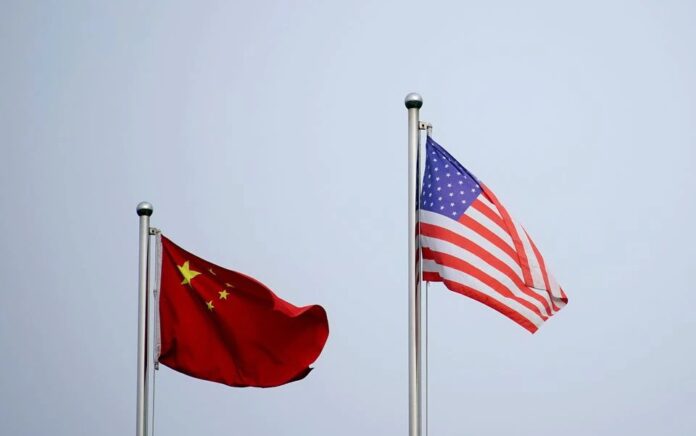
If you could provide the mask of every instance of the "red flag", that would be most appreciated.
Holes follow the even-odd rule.
[[[159,301],[159,326],[160,344],[159,362],[177,371],[199,378],[238,387],[273,387],[304,378],[310,371],[309,365],[317,359],[328,337],[328,323],[325,311],[320,305],[297,307],[279,298],[263,284],[246,275],[219,267],[183,250],[165,237],[161,235],[161,275]]]

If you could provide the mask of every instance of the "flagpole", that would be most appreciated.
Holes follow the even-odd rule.
[[[150,217],[153,212],[153,206],[146,202],[140,202],[137,207],[137,213],[139,217],[139,284],[138,307],[138,331],[137,372],[137,399],[136,436],[147,436],[148,374],[148,354],[147,350],[148,314],[149,268],[149,253]]]
[[[420,142],[419,112],[424,100],[418,93],[409,93],[405,99],[405,105],[408,110],[408,239],[408,273],[409,297],[409,436],[421,436],[421,430],[421,326],[421,308],[420,275],[417,268],[417,221],[416,217],[419,182],[418,166]]]

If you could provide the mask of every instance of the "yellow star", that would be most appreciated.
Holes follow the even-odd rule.
[[[209,311],[213,311],[214,307],[212,300],[211,300],[206,303],[206,304]]]
[[[186,284],[190,285],[193,278],[194,278],[201,273],[190,269],[189,265],[189,261],[185,261],[183,265],[177,266],[180,272],[184,278],[181,283],[182,285]]]
[[[234,288],[234,287],[233,285],[229,283],[225,283],[226,288],[227,287]]]
[[[219,291],[219,298],[222,299],[226,300],[229,293],[225,290],[221,290],[223,291]]]
[[[216,276],[216,274],[212,268],[209,268],[208,271],[214,276]]]

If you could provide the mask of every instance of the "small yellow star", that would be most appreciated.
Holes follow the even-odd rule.
[[[206,304],[209,311],[213,311],[214,307],[212,300],[211,300],[206,303]]]
[[[226,300],[229,293],[225,290],[221,290],[223,291],[219,291],[219,298],[222,299]]]
[[[225,286],[230,288],[234,288],[234,287],[233,285],[229,283],[225,283]]]
[[[209,267],[208,271],[214,276],[216,276],[216,274],[211,267],[210,269]]]
[[[185,261],[183,265],[179,266],[178,264],[177,266],[180,272],[184,278],[181,283],[182,285],[186,284],[190,285],[192,279],[201,273],[190,269],[189,265],[189,261]]]

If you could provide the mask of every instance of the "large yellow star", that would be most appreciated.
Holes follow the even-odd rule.
[[[178,264],[177,266],[184,279],[181,283],[183,285],[187,284],[190,285],[192,279],[201,273],[190,269],[189,265],[189,261],[185,261],[183,265],[179,266]]]
[[[214,307],[212,300],[211,300],[207,302],[206,303],[207,307],[209,311],[213,311]]]
[[[225,290],[221,290],[223,291],[219,291],[219,298],[222,299],[226,300],[229,293]]]

